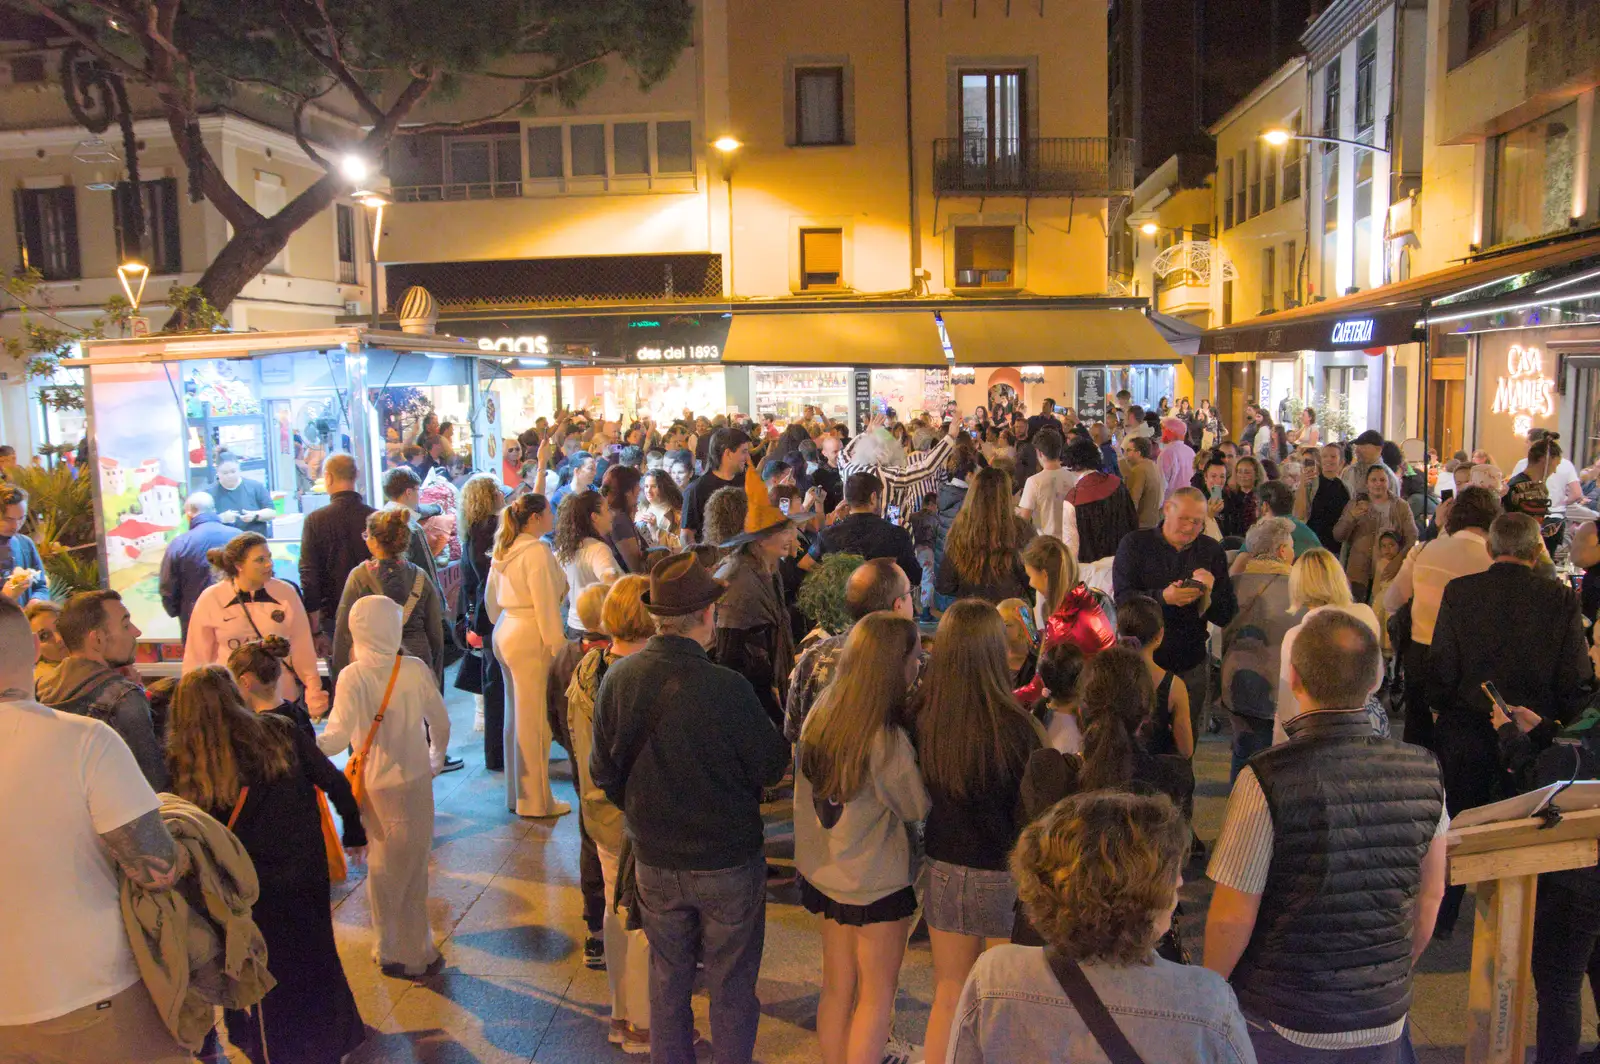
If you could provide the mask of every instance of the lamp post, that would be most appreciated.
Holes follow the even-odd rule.
[[[1353,139],[1296,133],[1282,128],[1274,128],[1263,131],[1259,136],[1261,140],[1274,147],[1282,147],[1292,140],[1308,142],[1346,145],[1385,155],[1391,154],[1391,149]]]
[[[736,295],[734,245],[734,200],[733,177],[733,157],[743,146],[741,141],[731,135],[726,134],[714,140],[712,146],[721,154],[723,162],[723,172],[727,189],[728,211],[728,287],[730,298]]]
[[[131,315],[137,316],[150,271],[149,266],[141,261],[131,258],[118,265],[116,269],[117,276],[131,307]],[[148,332],[148,326],[130,321],[135,336],[144,335]]]
[[[369,282],[370,325],[373,330],[380,327],[377,287],[379,247],[382,233],[381,228],[384,208],[392,202],[389,196],[381,191],[364,189],[358,189],[351,195],[366,211],[371,235],[370,252],[371,272]]]

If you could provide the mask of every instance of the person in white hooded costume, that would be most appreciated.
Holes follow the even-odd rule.
[[[317,744],[330,755],[351,746],[361,750],[394,672],[394,688],[371,747],[365,772],[366,796],[361,807],[369,841],[367,885],[373,924],[378,938],[377,961],[387,972],[414,977],[427,973],[441,959],[430,930],[428,911],[429,863],[434,821],[433,777],[442,768],[451,727],[432,667],[420,659],[401,654],[402,606],[383,595],[357,599],[348,613],[353,652],[350,663],[341,673],[328,723]]]
[[[556,654],[566,641],[560,604],[567,591],[567,582],[550,546],[541,539],[552,527],[553,513],[544,495],[526,494],[503,509],[484,598],[488,616],[495,625],[493,643],[505,677],[507,709],[503,728],[508,809],[521,817],[555,817],[571,812],[570,804],[555,799],[550,787],[549,762],[552,736],[547,707],[547,691],[550,668]]]

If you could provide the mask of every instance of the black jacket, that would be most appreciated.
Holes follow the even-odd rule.
[[[869,561],[881,557],[893,559],[905,573],[914,588],[922,581],[922,568],[916,557],[911,537],[906,529],[897,526],[875,513],[852,513],[822,530],[809,555],[819,561],[827,555],[837,553],[856,554]]]
[[[1547,719],[1570,721],[1581,710],[1593,686],[1594,672],[1587,651],[1577,594],[1563,583],[1543,577],[1528,567],[1499,561],[1483,572],[1454,578],[1445,586],[1429,656],[1428,704],[1441,715],[1463,714],[1490,717],[1490,702],[1480,686],[1490,680],[1508,704],[1530,707]]]
[[[937,522],[935,542],[936,556],[942,558],[947,535],[965,501],[969,487],[966,481],[954,479],[940,486],[937,496]]]
[[[1155,654],[1155,663],[1170,671],[1182,673],[1206,661],[1207,623],[1225,627],[1237,613],[1238,607],[1226,555],[1218,542],[1202,534],[1180,551],[1167,542],[1160,525],[1126,534],[1117,550],[1113,567],[1113,587],[1119,604],[1131,595],[1147,595],[1162,604],[1166,632]],[[1164,603],[1162,591],[1173,582],[1190,577],[1196,569],[1209,569],[1214,581],[1208,611],[1202,616],[1197,603],[1181,608]]]
[[[302,596],[307,613],[321,612],[321,629],[331,636],[334,629],[336,609],[351,569],[371,557],[363,538],[367,519],[375,509],[365,503],[358,492],[351,490],[333,493],[325,506],[307,515],[304,519],[299,567]]]
[[[656,868],[707,871],[736,867],[760,859],[765,841],[760,806],[762,788],[778,784],[789,762],[790,748],[768,717],[746,678],[711,662],[702,646],[680,636],[655,636],[639,651],[610,666],[594,698],[592,779],[625,814],[627,830],[640,863]]]

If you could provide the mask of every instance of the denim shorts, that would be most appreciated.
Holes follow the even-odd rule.
[[[924,913],[929,927],[943,932],[990,938],[1010,938],[1014,924],[1017,889],[1009,872],[978,869],[932,860],[927,864]]]

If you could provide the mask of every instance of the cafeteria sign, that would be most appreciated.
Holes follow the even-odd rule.
[[[1517,435],[1526,437],[1531,428],[1533,417],[1548,419],[1555,414],[1554,393],[1555,381],[1543,373],[1542,354],[1540,349],[1513,344],[1507,352],[1507,374],[1498,378],[1491,413],[1511,415],[1513,422],[1513,430]]]
[[[1373,318],[1338,321],[1334,324],[1330,337],[1330,343],[1334,345],[1368,345],[1372,341],[1375,325]]]

